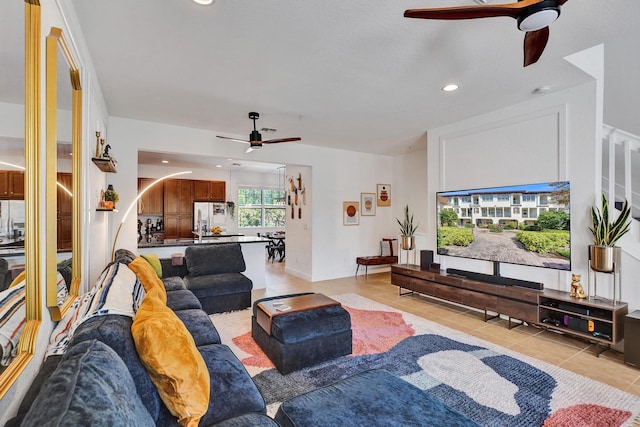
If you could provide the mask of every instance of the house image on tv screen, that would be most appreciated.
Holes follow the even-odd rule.
[[[438,254],[567,270],[570,269],[570,189],[569,181],[442,192],[437,192],[438,242]]]

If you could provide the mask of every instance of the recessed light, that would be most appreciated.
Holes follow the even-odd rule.
[[[223,166],[219,164],[216,165],[217,168],[221,168]]]
[[[545,94],[550,92],[551,88],[548,86],[540,86],[542,87],[535,88],[532,92],[532,93],[537,95],[541,94]]]
[[[161,163],[166,164],[170,163],[169,162],[168,160],[162,160]]]
[[[192,0],[196,3],[203,5],[208,5],[213,3],[215,1],[213,0]]]
[[[448,92],[454,91],[458,89],[459,87],[458,85],[454,84],[448,84],[442,88],[443,91]]]

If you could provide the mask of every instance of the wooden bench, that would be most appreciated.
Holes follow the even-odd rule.
[[[398,262],[398,257],[394,255],[393,242],[398,239],[383,238],[381,244],[381,254],[376,256],[357,257],[356,260],[357,267],[355,275],[357,276],[360,264],[365,266],[365,278],[368,274],[368,266],[373,265],[377,266],[380,265],[385,265],[394,264]],[[389,246],[389,251],[390,255],[382,255],[383,251],[383,246],[386,242]]]

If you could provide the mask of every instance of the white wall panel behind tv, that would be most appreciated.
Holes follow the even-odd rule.
[[[559,111],[549,111],[536,115],[523,116],[466,131],[464,134],[449,136],[441,140],[442,169],[441,178],[445,190],[524,184],[550,181],[559,179],[560,161],[559,149],[560,145]],[[469,165],[474,177],[460,172],[460,165]]]

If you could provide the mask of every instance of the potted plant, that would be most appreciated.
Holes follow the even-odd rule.
[[[614,221],[609,222],[609,204],[606,196],[602,193],[601,208],[592,207],[591,211],[592,221],[592,227],[590,227],[594,240],[594,245],[589,246],[590,265],[593,270],[608,273],[614,271],[614,263],[619,262],[620,256],[620,248],[615,246],[616,242],[625,234],[630,230],[630,207],[627,200],[625,200],[620,213]]]
[[[232,201],[227,201],[226,204],[228,211],[232,220],[234,219],[234,215],[235,203]]]
[[[112,185],[109,185],[107,189],[104,192],[105,209],[115,209],[116,204],[119,200],[119,196],[117,192],[114,190]]]
[[[404,220],[400,221],[397,217],[396,219],[400,227],[401,239],[401,248],[404,250],[410,250],[414,249],[415,245],[415,241],[414,234],[418,227],[418,223],[414,225],[413,220],[413,214],[410,215],[408,205],[406,205],[404,211]]]

